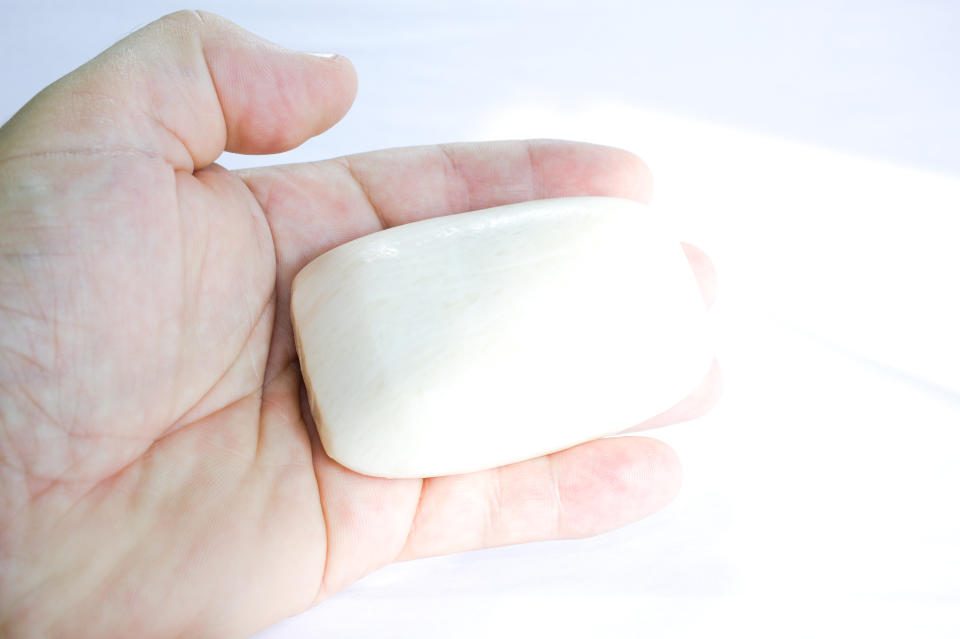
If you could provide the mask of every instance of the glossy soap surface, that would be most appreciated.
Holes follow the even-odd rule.
[[[534,457],[628,428],[674,405],[697,386],[712,362],[700,292],[677,237],[672,237],[656,213],[639,203],[613,198],[587,197],[532,201],[411,223],[361,237],[319,256],[299,273],[293,285],[292,312],[299,356],[312,411],[326,453],[344,466],[365,474],[387,477],[423,477],[475,471]]]

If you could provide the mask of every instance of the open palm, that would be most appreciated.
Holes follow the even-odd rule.
[[[668,501],[678,486],[678,463],[669,448],[649,438],[604,439],[539,459],[481,473],[423,480],[388,480],[357,475],[325,457],[304,404],[288,311],[291,279],[313,256],[390,224],[536,198],[594,194],[646,199],[650,187],[645,167],[631,155],[616,149],[560,142],[519,142],[399,149],[307,164],[229,173],[213,163],[223,150],[265,154],[289,149],[336,123],[348,109],[355,91],[355,73],[347,60],[286,51],[256,38],[217,16],[184,11],[149,25],[39,94],[0,131],[0,632],[80,636],[241,636],[300,611],[391,561],[506,543],[593,534],[638,519]],[[717,385],[711,376],[699,392],[652,424],[675,422],[704,410]],[[710,267],[701,253],[687,250],[705,286]]]

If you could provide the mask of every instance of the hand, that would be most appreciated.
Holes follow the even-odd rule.
[[[349,239],[412,220],[529,199],[587,194],[647,199],[650,181],[644,164],[623,150],[549,141],[451,145],[391,150],[313,163],[230,173],[213,163],[224,150],[250,154],[286,151],[333,125],[350,108],[356,77],[348,60],[291,52],[262,41],[215,15],[182,11],[150,24],[44,90],[0,129],[0,583],[0,635],[39,634],[101,637],[242,636],[309,607],[387,562],[530,540],[591,535],[633,521],[663,506],[678,489],[679,465],[671,449],[647,437],[604,439],[524,463],[467,475],[420,480],[387,480],[354,474],[325,456],[305,408],[288,312],[291,279],[311,258]],[[697,393],[647,426],[677,421],[704,412],[719,387],[714,371]],[[709,298],[712,276],[706,257],[691,247],[687,250]]]

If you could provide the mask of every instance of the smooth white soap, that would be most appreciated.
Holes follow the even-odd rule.
[[[292,309],[298,352],[313,415],[326,453],[344,466],[364,474],[386,477],[426,477],[480,470],[539,456],[628,428],[671,407],[699,385],[712,361],[701,294],[681,246],[656,214],[641,204],[616,198],[582,197],[532,201],[416,222],[384,230],[341,245],[316,258],[299,273],[293,285]]]

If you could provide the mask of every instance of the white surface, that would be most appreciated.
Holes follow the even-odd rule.
[[[445,3],[429,0],[378,5],[370,2],[211,3],[206,6],[287,47],[340,51],[356,61],[362,87],[354,111],[332,132],[281,158],[225,158],[227,166],[310,159],[378,147],[463,139],[548,135],[611,143],[631,149],[649,161],[657,181],[656,205],[671,209],[685,234],[715,257],[724,288],[716,312],[728,393],[711,417],[656,432],[678,450],[685,465],[685,486],[677,502],[648,520],[595,539],[490,550],[390,566],[304,615],[262,633],[261,637],[476,636],[658,636],[957,636],[960,632],[960,519],[955,491],[960,482],[960,347],[958,306],[960,185],[960,6],[955,2],[758,2],[594,2]],[[107,0],[99,3],[6,2],[0,33],[0,117],[6,117],[35,91],[136,26],[180,6]]]
[[[302,370],[325,452],[344,466],[371,476],[416,478],[472,472],[530,459],[630,428],[665,411],[697,389],[713,361],[702,296],[686,256],[667,219],[637,202],[607,197],[567,197],[520,203],[405,224],[359,238],[317,257],[300,272],[293,284],[292,309]]]

